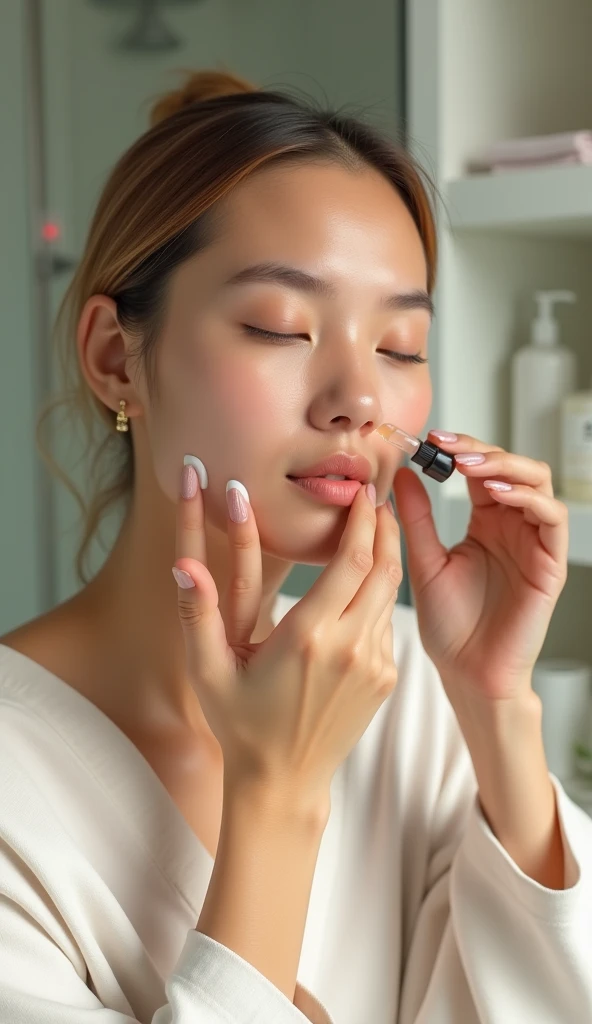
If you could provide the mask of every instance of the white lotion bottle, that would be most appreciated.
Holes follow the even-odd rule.
[[[556,302],[575,302],[576,296],[572,291],[536,291],[537,313],[531,328],[531,344],[518,350],[512,359],[511,430],[511,451],[547,463],[552,471],[554,482],[557,486],[561,464],[561,404],[564,398],[575,390],[576,360],[572,351],[559,343],[559,327],[552,308]]]
[[[592,502],[592,381],[590,390],[575,392],[564,399],[562,405],[561,440],[561,498],[577,502]]]

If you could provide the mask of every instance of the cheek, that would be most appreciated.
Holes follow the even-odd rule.
[[[223,374],[211,384],[215,391],[221,444],[228,452],[235,448],[239,458],[239,465],[249,453],[252,459],[253,449],[261,448],[264,439],[271,429],[279,428],[285,397],[285,379],[277,371],[267,376],[246,362],[234,367],[233,373]]]
[[[147,418],[147,426],[155,474],[160,487],[172,501],[177,501],[179,481],[185,454],[193,454],[202,460],[208,473],[208,488],[205,494],[206,504],[221,523],[225,522],[225,487],[228,479],[237,478],[249,486],[271,430],[280,431],[285,390],[281,388],[277,374],[264,375],[245,360],[214,358],[200,360],[199,366],[188,363],[160,374],[160,399]]]
[[[384,402],[383,407],[386,421],[391,422],[398,426],[415,435],[421,434],[427,422],[432,402],[432,385],[427,366],[424,366],[420,373],[410,374],[406,386],[399,388],[396,394]]]

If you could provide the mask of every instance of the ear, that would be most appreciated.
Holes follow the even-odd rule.
[[[89,386],[102,403],[114,412],[118,412],[121,398],[126,401],[125,414],[130,417],[142,415],[143,407],[137,384],[133,383],[130,375],[133,359],[131,353],[131,340],[119,325],[116,304],[108,295],[96,294],[88,299],[83,309],[77,332],[77,348],[82,373]]]

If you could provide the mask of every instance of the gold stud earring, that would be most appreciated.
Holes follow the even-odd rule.
[[[120,409],[117,414],[116,421],[116,427],[117,431],[123,432],[127,432],[129,430],[128,423],[129,419],[125,413],[126,400],[120,400]]]

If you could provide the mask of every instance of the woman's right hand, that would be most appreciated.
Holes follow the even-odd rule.
[[[391,618],[402,576],[399,527],[386,504],[375,509],[364,486],[357,491],[336,553],[304,597],[282,619],[263,643],[250,643],[261,610],[262,562],[259,535],[252,507],[247,502],[248,518],[243,524],[227,519],[232,571],[224,602],[225,620],[220,610],[218,590],[208,570],[202,494],[198,484],[195,497],[178,499],[176,568],[186,574],[178,588],[179,614],[185,640],[188,670],[206,720],[222,749],[225,781],[250,779],[300,795],[328,815],[330,783],[334,773],[363,734],[375,714],[396,685]]]

